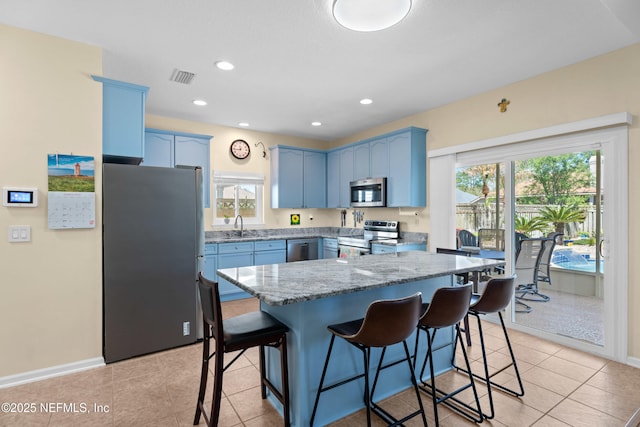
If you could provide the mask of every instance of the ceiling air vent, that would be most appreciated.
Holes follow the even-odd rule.
[[[195,76],[195,74],[190,72],[181,70],[175,69],[170,79],[172,81],[174,81],[178,83],[186,84],[190,84]]]

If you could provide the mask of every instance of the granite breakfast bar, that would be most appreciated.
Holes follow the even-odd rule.
[[[380,299],[397,298],[421,292],[424,301],[429,301],[436,288],[455,285],[454,274],[488,269],[505,263],[500,261],[412,251],[394,254],[372,255],[342,259],[328,259],[279,264],[220,269],[217,274],[259,299],[261,308],[289,326],[288,340],[292,422],[293,426],[308,426],[330,337],[326,325],[363,317],[370,302]],[[320,426],[341,418],[362,408],[363,381],[355,381],[323,393],[314,425]],[[362,355],[340,339],[335,345],[326,380],[328,384],[362,371]],[[375,396],[377,401],[398,393],[411,385],[406,365],[397,365],[383,371],[380,377]],[[437,374],[451,369],[453,329],[436,337],[436,345],[439,349],[434,358]],[[275,382],[280,378],[278,354],[273,350],[269,355],[268,371]],[[384,362],[402,359],[402,345],[389,347]],[[372,370],[377,364],[380,352],[372,352]],[[424,355],[426,344],[422,338],[423,347],[419,351],[419,361]],[[282,409],[276,399],[270,399],[278,411]],[[409,345],[413,350],[414,338],[410,338]]]

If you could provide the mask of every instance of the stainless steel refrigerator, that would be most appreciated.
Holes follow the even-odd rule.
[[[203,187],[201,169],[193,167],[166,168],[104,163],[103,169],[103,354],[107,363],[195,342],[202,329],[197,290],[197,272],[203,269],[204,255]]]

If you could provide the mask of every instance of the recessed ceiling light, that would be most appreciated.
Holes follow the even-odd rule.
[[[318,121],[315,121],[310,124],[313,126],[321,126],[322,124],[322,123]]]
[[[193,104],[197,105],[198,106],[206,106],[207,104],[207,102],[203,100],[197,99],[195,100],[193,100]]]
[[[245,122],[242,122],[238,123],[239,126],[244,127],[248,127],[249,125],[249,123]]]
[[[223,70],[227,71],[232,70],[234,69],[234,65],[227,61],[217,61],[215,64],[217,68]]]
[[[396,24],[406,17],[411,8],[411,0],[335,0],[333,7],[333,13],[334,17],[338,23],[346,28],[356,31],[367,32],[382,30],[390,27]]]
[[[365,98],[361,100],[360,99],[360,103],[364,105],[368,105],[372,103],[373,101],[371,99]]]

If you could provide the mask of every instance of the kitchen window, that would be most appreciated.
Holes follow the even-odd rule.
[[[241,215],[243,219],[244,224],[263,224],[263,198],[264,176],[259,174],[236,172],[213,171],[213,188],[214,200],[213,225],[220,225],[233,224],[237,215]]]

